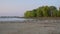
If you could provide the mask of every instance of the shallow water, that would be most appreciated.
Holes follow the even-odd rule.
[[[22,21],[27,19],[21,18],[0,18],[0,21]]]

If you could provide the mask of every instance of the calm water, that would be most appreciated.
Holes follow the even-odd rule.
[[[60,20],[55,20],[57,19],[53,20],[54,19],[50,20],[46,19],[48,20],[40,20],[36,19],[38,20],[33,19],[29,19],[23,18],[0,18],[0,23],[1,21],[4,22],[6,21],[11,22],[25,22],[23,21],[28,22],[42,22],[40,23],[47,22],[58,22],[59,24]]]
[[[21,21],[28,20],[30,19],[20,18],[0,18],[0,21]]]

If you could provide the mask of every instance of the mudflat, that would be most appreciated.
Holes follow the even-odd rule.
[[[0,34],[60,34],[60,23],[0,23]]]

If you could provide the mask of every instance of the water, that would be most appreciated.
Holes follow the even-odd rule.
[[[29,19],[21,18],[0,18],[0,21],[22,21],[27,20]]]
[[[11,22],[25,22],[23,21],[28,22],[42,22],[40,23],[47,22],[60,22],[60,20],[56,20],[55,18],[55,20],[51,19],[52,20],[46,19],[48,20],[43,20],[39,19],[41,20],[36,19],[32,19],[20,18],[0,18],[0,22],[6,22],[4,21],[8,22],[6,21]]]

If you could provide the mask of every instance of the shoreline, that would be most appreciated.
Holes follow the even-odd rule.
[[[54,24],[45,24],[33,23],[4,23],[6,24],[2,23],[4,24],[0,24],[0,34],[53,34],[51,33],[55,34],[56,32],[56,34],[60,33],[60,24],[57,23],[57,24],[52,23]],[[58,30],[58,28],[59,28],[59,29]]]

